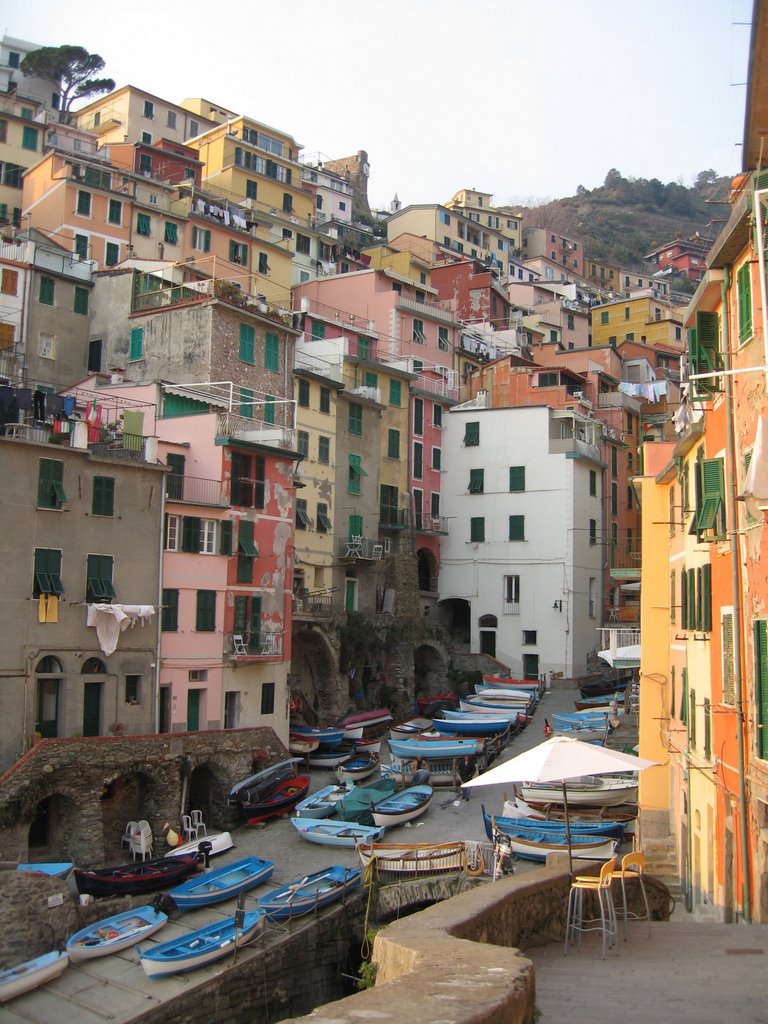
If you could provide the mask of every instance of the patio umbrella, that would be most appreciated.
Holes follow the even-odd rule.
[[[634,770],[641,770],[657,764],[657,762],[565,736],[554,736],[532,748],[499,764],[490,770],[462,784],[462,788],[500,784],[562,782],[566,837],[569,857],[569,871],[573,874],[570,826],[566,781],[583,776],[597,776]]]

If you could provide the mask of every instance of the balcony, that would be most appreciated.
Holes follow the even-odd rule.
[[[206,505],[226,507],[228,503],[222,482],[218,480],[175,475],[171,475],[166,478],[165,486],[166,499],[170,501],[181,502],[198,505]]]
[[[455,371],[446,368],[444,375],[435,370],[435,376],[429,377],[420,373],[415,380],[411,382],[411,388],[429,393],[449,400],[458,401],[459,397],[459,388],[454,385]]]
[[[448,323],[454,323],[453,313],[433,303],[422,301],[403,296],[401,293],[396,300],[396,309],[401,310],[408,311],[416,314],[420,317],[424,316],[431,319],[438,320]]]
[[[216,424],[216,439],[229,438],[287,450],[294,450],[295,440],[295,431],[291,428],[277,425],[231,413],[218,413]]]
[[[329,620],[333,611],[333,594],[329,592],[301,592],[294,596],[293,607],[293,618],[306,618],[312,620],[320,618]]]
[[[140,435],[125,433],[118,425],[107,425],[99,428],[89,427],[88,432],[88,448],[92,454],[130,462],[147,462],[147,443],[149,439]],[[74,433],[71,440],[72,445],[76,447]],[[69,435],[57,435],[66,438]]]
[[[362,560],[374,561],[384,559],[384,544],[376,538],[368,538],[360,536],[337,537],[337,551],[340,558],[357,561]]]
[[[283,632],[253,631],[249,629],[242,633],[225,634],[225,653],[227,657],[236,660],[250,660],[282,657],[284,636]]]
[[[412,513],[414,529],[419,533],[448,535],[448,518],[440,515],[434,516],[427,513]]]
[[[641,573],[641,552],[639,539],[616,541],[608,542],[610,565],[610,578],[640,579]]]

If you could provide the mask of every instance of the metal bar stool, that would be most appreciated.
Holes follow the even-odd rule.
[[[570,945],[576,942],[580,948],[582,933],[590,931],[600,931],[602,935],[602,943],[601,956],[605,958],[607,946],[613,946],[618,955],[617,935],[619,930],[611,892],[613,873],[616,867],[617,858],[615,855],[603,864],[598,876],[576,876],[571,883],[568,904],[564,950],[566,956]],[[593,919],[585,919],[583,915],[583,897],[585,892],[596,892],[600,917]]]
[[[627,925],[628,919],[639,920],[648,920],[648,936],[651,937],[651,918],[648,900],[643,878],[645,866],[645,858],[644,853],[637,851],[625,855],[621,862],[621,868],[614,871],[612,878],[621,880],[623,915],[624,940],[627,941]],[[629,912],[627,907],[626,884],[628,880],[638,881],[645,908],[645,914]]]

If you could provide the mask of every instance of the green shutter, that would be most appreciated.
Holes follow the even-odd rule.
[[[151,219],[148,214],[138,213],[137,216],[137,225],[136,229],[138,235],[149,237],[151,233]]]
[[[484,468],[477,468],[475,469],[470,469],[470,475],[468,489],[471,494],[484,492]]]
[[[94,516],[114,516],[114,497],[115,479],[110,477],[104,477],[98,476],[93,479],[92,513]]]
[[[43,508],[58,509],[67,501],[63,488],[63,462],[51,459],[39,459],[38,492],[37,506]]]
[[[723,613],[722,618],[722,635],[721,639],[723,666],[722,670],[723,702],[730,704],[735,704],[735,680],[733,638],[733,618],[732,613]]]
[[[520,492],[525,491],[525,466],[512,466],[509,470],[509,488],[510,492]]]
[[[196,618],[196,631],[215,632],[215,609],[216,591],[200,590],[197,593]]]
[[[484,517],[470,517],[470,541],[475,543],[484,542],[485,540],[485,521]]]
[[[399,443],[400,439],[400,432],[397,430],[390,430],[388,432],[388,457],[394,459],[400,459],[400,447]]]
[[[178,244],[178,227],[176,223],[170,222],[165,222],[164,229],[164,241],[168,244]]]
[[[39,301],[41,304],[54,305],[54,297],[55,287],[53,279],[42,275],[40,279],[39,297]]]
[[[251,324],[240,323],[239,328],[239,357],[241,361],[253,364],[255,360],[255,333],[254,328]]]
[[[712,628],[711,601],[711,565],[708,563],[702,567],[702,582],[701,586],[702,596],[701,600],[702,612],[702,616],[701,629],[706,632],[710,632]]]
[[[74,292],[74,312],[83,315],[87,315],[89,311],[89,292],[87,288],[81,287],[75,287]]]
[[[246,635],[248,620],[248,600],[247,596],[239,595],[234,598],[233,631],[237,634],[242,636]]]
[[[401,405],[401,381],[392,379],[389,383],[389,404],[393,406],[400,407]]]
[[[692,568],[687,570],[688,580],[687,593],[688,591],[688,628],[692,630],[696,629],[696,576],[695,569]]]
[[[349,518],[349,534],[350,538],[358,536],[362,536],[363,528],[363,516],[356,514],[351,514]]]
[[[61,579],[61,568],[62,554],[61,550],[43,548],[34,550],[34,570],[33,597],[38,597],[42,594],[53,594],[59,596],[63,593],[63,585]]]
[[[475,446],[479,444],[480,425],[479,421],[466,422],[464,441],[465,446]]]
[[[198,553],[200,549],[201,519],[199,517],[183,516],[182,544],[181,551],[191,553]]]
[[[272,371],[279,371],[279,336],[268,331],[265,336],[265,368]]]
[[[263,421],[267,424],[274,424],[275,420],[275,398],[270,395],[265,395],[264,398]]]
[[[239,413],[243,418],[254,419],[254,393],[250,388],[241,387],[240,392]]]
[[[524,529],[525,517],[522,515],[513,515],[509,517],[509,541],[523,541],[525,538],[525,533]]]
[[[106,555],[88,555],[87,560],[86,572],[87,580],[86,601],[90,602],[107,600],[116,596],[112,581],[113,575],[113,557]]]
[[[220,520],[219,549],[220,555],[232,556],[233,530],[233,524],[231,520]]]
[[[755,705],[757,713],[756,732],[756,753],[761,759],[768,760],[768,623],[763,619],[753,621],[755,672]]]
[[[747,262],[738,270],[737,277],[739,343],[744,343],[750,339],[753,333],[752,316],[751,275],[751,264]]]
[[[683,668],[682,673],[682,689],[679,718],[685,726],[688,724],[689,705],[688,686],[688,672],[687,668]]]
[[[686,569],[683,567],[681,574],[681,626],[684,630],[689,628],[688,615],[688,600],[687,593],[688,577]]]
[[[699,311],[696,315],[696,329],[689,329],[689,366],[691,375],[702,374],[713,374],[708,378],[691,381],[694,397],[706,397],[720,391],[720,382],[716,374],[724,368],[720,348],[720,319],[717,313]]]
[[[163,589],[162,594],[162,603],[161,626],[161,631],[178,631],[178,617],[179,591],[176,589]]]
[[[312,325],[311,334],[312,340],[323,340],[325,337],[325,323],[321,321],[313,320]]]
[[[129,360],[133,361],[142,359],[143,355],[143,347],[144,327],[136,327],[131,330],[130,339]]]
[[[705,537],[698,538],[714,540],[723,537],[725,533],[724,512],[724,476],[722,459],[702,459],[699,463],[700,503],[695,520],[695,532],[700,535],[708,531],[712,531]]]

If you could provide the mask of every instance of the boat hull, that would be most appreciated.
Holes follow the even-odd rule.
[[[212,847],[209,852],[209,856],[213,856],[224,852],[234,847],[234,842],[229,832],[220,832],[211,834],[173,848],[165,854],[165,858],[170,858],[191,855],[198,853],[200,844],[204,842],[210,842]]]
[[[59,976],[67,966],[69,958],[66,952],[53,951],[16,966],[0,971],[0,1003],[6,1002],[38,987]]]
[[[166,923],[168,919],[166,914],[149,905],[144,907],[139,907],[101,920],[85,927],[71,936],[67,943],[67,952],[72,963],[95,958],[121,951],[134,945],[160,930]]]
[[[157,979],[172,974],[188,972],[233,954],[236,949],[248,944],[263,932],[266,923],[263,911],[257,910],[245,912],[242,929],[237,930],[234,917],[207,926],[192,932],[182,938],[163,943],[146,950],[138,949],[140,962],[149,979]]]
[[[433,796],[433,790],[431,786],[425,785],[416,785],[395,793],[374,805],[371,810],[374,823],[385,827],[391,827],[411,821],[428,810]]]
[[[370,826],[340,821],[329,821],[325,819],[292,818],[291,823],[302,838],[320,845],[354,848],[358,842],[376,842],[382,839],[384,834],[384,828],[380,826]]]
[[[245,803],[241,805],[246,818],[246,823],[250,827],[263,823],[273,817],[282,815],[293,809],[297,803],[307,795],[309,789],[310,781],[309,776],[297,776],[292,778],[284,779],[277,783],[273,790],[263,796],[258,803]]]
[[[172,886],[196,870],[201,857],[198,853],[150,861],[119,865],[90,871],[78,869],[74,871],[77,888],[80,893],[101,896],[148,893]]]
[[[274,921],[285,920],[304,915],[342,898],[344,894],[360,885],[362,881],[361,871],[340,866],[332,866],[284,886],[258,900],[258,906],[266,912],[268,919]]]
[[[637,782],[616,785],[596,786],[581,783],[567,782],[567,800],[570,807],[585,806],[608,807],[636,802],[638,791]],[[563,804],[562,786],[545,784],[522,784],[518,787],[523,798],[530,805],[553,803]]]
[[[343,799],[349,792],[346,786],[330,785],[323,788],[296,804],[294,809],[296,817],[319,819],[335,815],[339,801]]]
[[[271,877],[274,869],[273,863],[257,857],[246,857],[223,868],[205,872],[170,890],[168,894],[174,901],[179,910],[184,911],[217,904],[255,887]]]
[[[357,847],[358,856],[364,868],[375,862],[378,874],[406,875],[412,877],[464,871],[466,867],[466,849],[463,840],[451,843],[441,844],[391,844],[376,842],[358,842]]]
[[[236,805],[244,803],[256,803],[267,793],[271,791],[275,784],[279,781],[296,775],[296,765],[302,759],[295,757],[269,767],[236,783],[231,789],[229,795],[229,805]]]
[[[388,742],[391,754],[395,757],[406,760],[413,759],[420,754],[427,758],[434,757],[463,757],[465,753],[473,756],[477,754],[477,740],[470,738],[461,739],[438,736],[434,739],[426,739],[421,737],[404,740],[398,740],[391,738]]]
[[[380,767],[379,755],[367,753],[356,753],[344,759],[337,765],[336,772],[341,783],[349,780],[356,781],[368,778]]]

